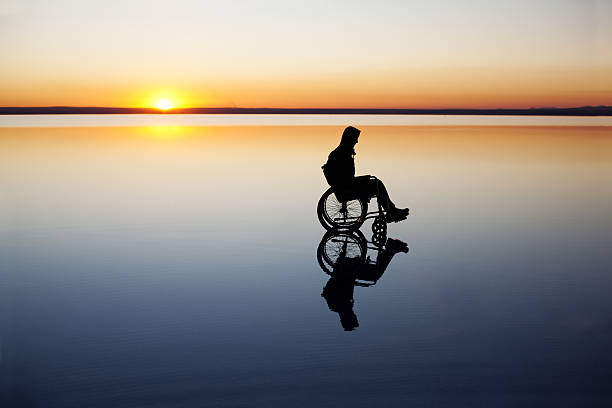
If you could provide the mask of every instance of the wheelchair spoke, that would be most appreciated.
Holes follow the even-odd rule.
[[[346,228],[350,229],[363,223],[367,210],[367,206],[362,200],[357,198],[344,201],[340,201],[336,195],[329,189],[320,202],[321,209],[320,213],[323,220],[322,223],[330,225],[333,228],[338,228],[342,229]]]

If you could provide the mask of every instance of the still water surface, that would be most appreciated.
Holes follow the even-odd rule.
[[[342,125],[248,125],[186,126],[5,127],[0,130],[0,397],[3,407],[386,406],[608,406],[612,401],[609,384],[612,373],[612,257],[612,128],[603,126],[383,125],[353,117],[351,123],[362,128],[356,159],[357,172],[381,177],[397,204],[411,208],[409,220],[389,226],[389,236],[408,243],[409,253],[397,253],[375,285],[354,287],[354,310],[359,327],[348,332],[321,294],[329,279],[317,262],[317,248],[325,232],[316,219],[316,202],[327,187],[319,168],[339,140]],[[370,220],[360,230],[371,240]],[[368,255],[374,261],[378,253],[370,248]]]

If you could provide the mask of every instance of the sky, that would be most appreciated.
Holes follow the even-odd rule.
[[[179,107],[396,108],[513,108],[612,105],[612,1],[601,0],[427,1],[298,1],[118,0],[0,0],[0,106],[96,106],[149,107],[166,98]]]

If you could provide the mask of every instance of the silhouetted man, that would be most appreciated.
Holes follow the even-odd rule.
[[[367,175],[355,177],[355,168],[354,159],[355,153],[354,146],[358,143],[358,139],[360,132],[357,128],[350,126],[344,130],[339,146],[330,153],[327,161],[323,168],[326,179],[335,192],[341,196],[348,197],[356,195],[361,198],[369,198],[376,196],[381,205],[386,212],[387,222],[397,222],[403,220],[408,216],[409,209],[398,209],[391,200],[387,191],[383,183],[375,177]]]

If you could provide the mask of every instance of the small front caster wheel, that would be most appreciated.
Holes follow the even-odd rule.
[[[372,226],[372,232],[376,235],[386,235],[387,231],[387,224],[383,217],[381,216],[380,216],[375,218],[373,223]]]

